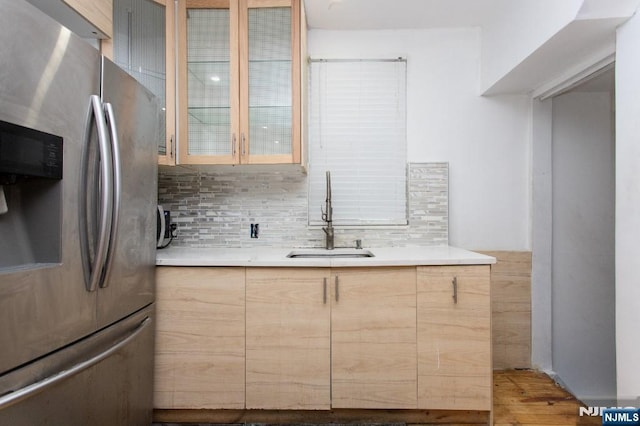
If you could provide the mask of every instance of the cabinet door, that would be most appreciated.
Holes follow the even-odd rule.
[[[418,300],[418,409],[442,409],[491,410],[492,377],[490,323],[490,268],[487,264],[477,266],[439,266],[419,267],[417,284]]]
[[[246,408],[251,409],[330,409],[330,304],[327,285],[327,270],[320,269],[268,268],[247,268],[246,284]]]
[[[178,49],[179,55],[178,68],[180,137],[179,141],[180,163],[189,164],[235,164],[239,162],[239,87],[238,0],[181,0],[179,4],[178,19],[179,26]]]
[[[157,307],[156,350],[154,408],[181,409],[244,409],[245,299],[244,268],[168,267],[158,267],[157,272]]]
[[[240,0],[240,47],[241,51],[240,78],[241,131],[240,138],[241,163],[263,164],[268,163],[300,163],[301,111],[301,71],[300,62],[301,4],[300,0]]]
[[[332,408],[394,408],[411,409],[416,408],[417,369],[416,350],[416,268],[380,268],[333,270],[332,289]]]
[[[173,0],[113,0],[113,25],[114,29],[113,46],[113,61],[135,78],[155,95],[161,102],[163,113],[163,123],[158,142],[159,165],[175,165],[176,158],[175,151],[175,54],[174,41],[175,25]]]

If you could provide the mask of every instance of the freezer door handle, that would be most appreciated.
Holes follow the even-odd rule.
[[[108,287],[108,275],[110,271],[114,256],[119,225],[121,196],[122,192],[121,163],[118,135],[113,108],[110,103],[105,103],[104,105],[110,137],[113,166],[113,193],[112,216],[110,232],[107,253],[103,269],[104,273],[100,281],[100,288]]]
[[[41,380],[23,387],[13,392],[0,396],[0,410],[20,402],[46,390],[67,379],[97,364],[113,355],[139,336],[151,323],[151,319],[147,317],[132,331],[124,338],[113,345],[104,351],[86,360],[80,362],[67,369]]]
[[[103,269],[106,260],[109,241],[111,233],[113,205],[113,164],[107,126],[101,99],[96,95],[90,95],[91,105],[87,120],[85,135],[85,153],[82,166],[80,194],[80,241],[86,289],[91,292],[96,290],[103,275]],[[88,188],[89,173],[91,125],[95,118],[98,136],[100,175],[99,188]],[[92,260],[89,235],[93,233],[89,228],[87,208],[95,208],[87,199],[89,191],[99,191],[101,198],[99,204],[100,206],[97,243],[95,247],[95,254]],[[93,202],[93,197],[89,198]]]

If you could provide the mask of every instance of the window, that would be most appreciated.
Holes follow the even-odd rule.
[[[320,209],[325,204],[326,190],[326,171],[331,171],[333,215],[334,225],[407,225],[406,154],[406,59],[388,60],[312,60],[310,68],[309,172],[309,223],[316,226],[322,223]]]

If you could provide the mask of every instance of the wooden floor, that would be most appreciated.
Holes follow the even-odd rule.
[[[551,425],[555,426],[574,425],[601,425],[601,417],[579,416],[579,409],[581,405],[570,393],[558,386],[545,374],[533,371],[519,371],[509,370],[494,372],[494,425],[498,426],[511,425]]]
[[[569,393],[557,385],[553,380],[543,373],[527,370],[494,371],[494,391],[493,395],[494,415],[494,426],[523,425],[529,426],[540,425],[550,426],[587,425],[601,425],[601,417],[579,417],[580,403]],[[223,414],[217,411],[187,410],[156,410],[154,414],[157,426],[198,425],[206,426],[223,423],[228,424],[307,424],[361,424],[422,426],[431,425],[470,425],[487,424],[486,416],[470,412],[433,412],[417,410],[405,412],[401,411],[375,410],[362,411],[352,410],[338,411],[310,418],[308,412],[294,413],[274,413],[260,412],[256,415],[233,414],[229,417],[228,411]]]

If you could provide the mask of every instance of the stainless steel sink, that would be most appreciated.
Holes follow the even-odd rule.
[[[300,249],[291,251],[286,257],[291,258],[365,258],[374,257],[374,255],[371,251],[367,250],[351,248],[337,248],[332,250],[322,249]]]

